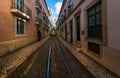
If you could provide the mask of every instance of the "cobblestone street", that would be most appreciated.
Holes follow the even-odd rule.
[[[120,20],[120,0],[1,0],[0,3],[0,78],[120,78]]]
[[[50,43],[52,47],[51,54],[50,70],[49,72],[50,78],[72,78],[70,77],[77,78],[94,78],[94,76],[90,73],[89,72],[78,60],[77,62],[77,59],[70,54],[72,53],[69,53],[66,49],[65,51],[65,46],[63,50],[63,46],[59,40],[59,44],[57,45],[56,41],[57,42],[56,36],[51,38],[46,42],[45,43],[45,44],[34,53],[22,64],[18,67],[11,73],[9,75],[7,78],[46,78],[47,76],[47,72],[46,74],[47,68],[48,63],[47,65],[49,51],[50,45]],[[59,49],[63,51],[62,52],[68,53],[66,54],[62,53],[62,56],[60,52],[59,52]],[[59,48],[56,46],[60,45],[61,49]]]

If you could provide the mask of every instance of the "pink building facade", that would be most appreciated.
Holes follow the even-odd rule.
[[[42,7],[44,6],[40,6],[40,4],[44,4],[45,2],[44,0],[43,3],[38,4],[37,2],[36,4],[36,1],[40,2],[42,0],[38,1],[40,0],[9,0],[5,1],[7,0],[2,0],[0,6],[0,57],[15,51],[16,50],[20,48],[28,45],[35,42],[36,40],[37,42],[37,31],[38,27],[44,28],[46,30],[41,30],[42,34],[43,37],[47,36],[48,26],[44,24],[43,23],[43,21],[45,21],[41,19],[44,17],[40,15],[43,15],[43,11],[39,9],[40,7],[44,8]],[[44,22],[44,23],[49,23],[49,21],[48,20]],[[43,18],[47,19],[49,18],[47,17],[47,16]],[[49,12],[47,13],[45,14],[48,14],[50,12],[48,11],[45,12]],[[47,8],[47,6],[46,4],[45,8]],[[40,14],[38,17],[37,14]],[[38,12],[38,8],[39,10]],[[47,10],[49,9],[45,9]]]

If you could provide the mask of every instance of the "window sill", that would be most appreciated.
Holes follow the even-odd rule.
[[[15,37],[21,37],[26,36],[26,34],[16,34]]]
[[[93,51],[87,50],[89,54],[93,55],[98,58],[101,58],[102,57],[102,53],[100,51],[100,54],[94,53]]]

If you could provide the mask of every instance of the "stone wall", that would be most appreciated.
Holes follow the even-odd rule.
[[[35,37],[31,38],[25,38],[17,40],[8,41],[0,42],[0,57],[7,54],[12,52],[15,51],[15,50],[23,47],[36,41],[37,38]]]

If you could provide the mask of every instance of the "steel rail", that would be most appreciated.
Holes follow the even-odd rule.
[[[50,70],[50,66],[51,54],[51,43],[50,46],[48,57],[47,67],[46,74],[46,78],[49,78]]]
[[[56,43],[61,56],[65,66],[69,74],[70,78],[74,78],[70,68],[67,63],[63,55],[60,47],[56,39]]]

